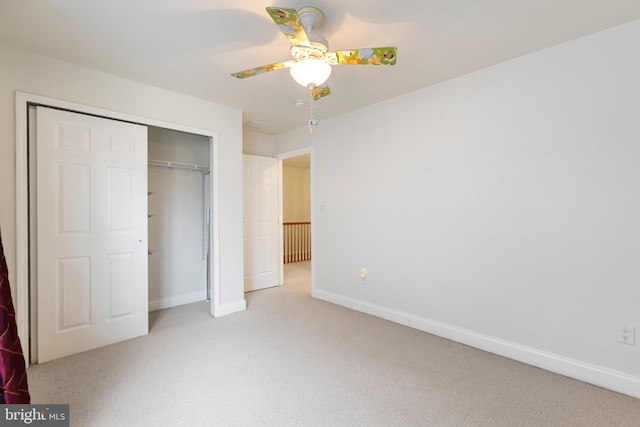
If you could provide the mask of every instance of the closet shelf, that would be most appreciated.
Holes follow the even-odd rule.
[[[210,171],[208,166],[193,164],[184,163],[168,161],[156,160],[148,160],[148,164],[152,166],[166,167],[168,168],[183,169],[194,170],[204,172]]]

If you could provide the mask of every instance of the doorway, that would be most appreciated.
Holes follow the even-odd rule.
[[[282,277],[281,284],[296,287],[298,290],[308,294],[312,294],[312,265],[313,261],[312,216],[312,154],[310,148],[282,154],[278,156],[282,161],[282,195],[281,199],[282,225],[282,264],[281,269]]]

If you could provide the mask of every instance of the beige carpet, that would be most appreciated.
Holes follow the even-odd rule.
[[[29,368],[28,376],[33,403],[70,403],[71,426],[493,426],[640,426],[640,400],[625,396],[484,352],[399,325],[310,298],[307,262],[286,265],[286,285],[247,294],[248,311],[214,319],[208,315],[208,304],[202,302],[150,314],[150,335]]]

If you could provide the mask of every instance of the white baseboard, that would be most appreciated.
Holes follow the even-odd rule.
[[[315,298],[329,302],[381,318],[470,346],[575,379],[634,397],[640,399],[640,377],[638,377],[544,351],[484,335],[479,333],[404,312],[373,304],[318,289],[314,289],[312,293]]]
[[[206,300],[206,291],[199,291],[190,293],[174,296],[149,301],[149,312],[178,306]]]
[[[218,317],[246,310],[246,302],[244,298],[243,299],[229,303],[224,304],[220,304],[219,308],[219,312],[217,313],[216,317]]]

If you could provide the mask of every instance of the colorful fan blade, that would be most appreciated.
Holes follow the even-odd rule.
[[[281,62],[262,66],[230,74],[234,77],[241,79],[281,69],[291,67],[291,65],[297,61],[292,60],[288,60],[290,61]]]
[[[368,48],[348,50],[343,50],[332,52],[328,52],[324,58],[331,64],[376,65],[395,65],[397,58],[397,51],[396,47],[379,47],[377,48]]]
[[[290,41],[293,46],[311,46],[305,30],[295,9],[290,9],[274,7],[267,7],[266,9],[268,13],[284,34]]]
[[[314,100],[318,100],[327,96],[331,93],[329,88],[327,84],[326,83],[318,87],[314,87],[313,90],[313,96]]]

